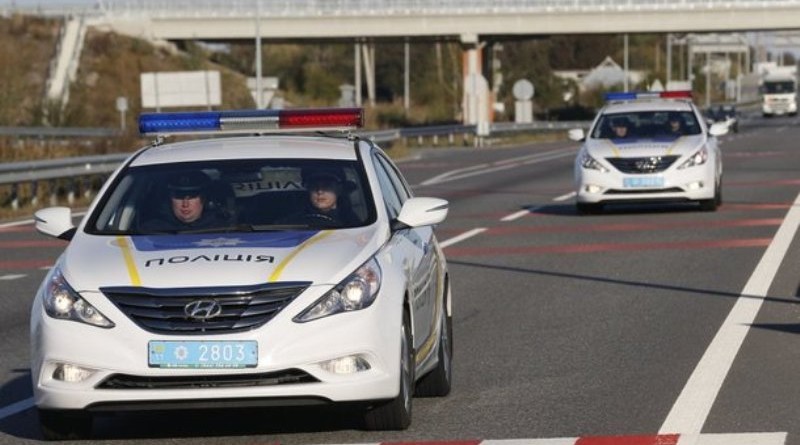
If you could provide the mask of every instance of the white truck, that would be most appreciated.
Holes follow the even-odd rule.
[[[765,72],[762,77],[760,89],[762,98],[762,113],[764,117],[778,116],[787,114],[791,116],[797,115],[797,93],[798,83],[796,66],[778,66]]]

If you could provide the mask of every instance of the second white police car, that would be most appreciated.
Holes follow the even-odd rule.
[[[569,132],[570,139],[583,142],[574,164],[577,209],[581,214],[601,211],[606,204],[639,202],[680,201],[696,202],[704,210],[714,211],[722,203],[722,160],[717,137],[728,133],[728,126],[722,122],[707,127],[702,115],[692,101],[690,92],[682,91],[662,92],[634,92],[610,93],[606,96],[607,104],[600,110],[587,135],[582,129],[574,129]]]
[[[411,422],[413,395],[444,396],[450,392],[452,342],[451,287],[445,259],[432,227],[445,219],[449,204],[442,199],[415,197],[394,163],[372,142],[352,136],[267,135],[279,131],[349,130],[362,124],[362,109],[323,109],[319,110],[252,110],[217,112],[148,114],[140,117],[140,131],[149,134],[242,131],[252,135],[165,143],[160,139],[135,153],[109,178],[81,222],[74,228],[70,208],[53,207],[35,213],[37,230],[70,242],[39,288],[31,310],[31,363],[34,397],[45,438],[56,439],[88,436],[96,413],[130,410],[298,404],[357,403],[366,429],[405,429]]]

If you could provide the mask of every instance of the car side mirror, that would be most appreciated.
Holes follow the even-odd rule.
[[[719,122],[711,125],[709,129],[709,134],[716,137],[718,136],[722,136],[728,133],[729,129],[726,122]]]
[[[70,207],[50,207],[35,212],[34,216],[35,226],[36,230],[45,235],[68,241],[72,239],[75,233],[76,229],[72,222],[72,216]]]
[[[568,138],[573,141],[578,142],[582,142],[585,138],[585,134],[583,129],[577,128],[575,129],[570,129],[568,132]]]
[[[433,225],[440,223],[446,218],[449,208],[449,202],[440,198],[416,197],[407,200],[404,204],[392,227],[395,231],[404,228],[412,228]]]

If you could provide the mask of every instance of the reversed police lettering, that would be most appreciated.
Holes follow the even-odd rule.
[[[260,255],[242,254],[230,255],[226,254],[224,255],[205,255],[189,256],[183,255],[171,257],[153,258],[145,261],[145,269],[154,266],[162,266],[166,264],[200,263],[229,262],[241,262],[260,263],[265,262],[270,263],[274,263],[274,256],[268,255]]]

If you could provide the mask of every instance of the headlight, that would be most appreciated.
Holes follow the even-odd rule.
[[[580,164],[583,168],[588,169],[597,170],[601,172],[608,172],[608,170],[603,166],[595,159],[587,153],[583,153],[580,159]]]
[[[381,285],[381,270],[376,260],[372,258],[361,266],[352,274],[328,292],[308,308],[294,318],[295,322],[307,322],[339,313],[363,309],[370,306],[376,297]]]
[[[695,153],[680,166],[679,165],[678,169],[683,169],[704,164],[708,158],[708,154],[707,150],[705,146],[704,146]]]
[[[78,295],[67,283],[63,276],[60,269],[56,269],[52,274],[44,290],[43,301],[45,312],[50,316],[57,319],[70,320],[105,328],[110,328],[116,326],[89,303]]]

